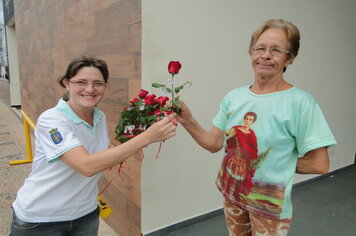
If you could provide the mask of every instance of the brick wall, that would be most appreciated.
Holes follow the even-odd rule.
[[[55,80],[64,73],[69,62],[74,58],[84,54],[96,56],[103,59],[108,63],[110,74],[109,84],[106,94],[98,107],[106,113],[108,120],[108,126],[110,137],[114,136],[114,129],[119,118],[119,111],[124,106],[138,93],[141,83],[141,0],[67,0],[55,1],[39,0],[35,1],[19,0],[15,3],[15,17],[22,99],[22,109],[35,121],[43,111],[55,105],[64,91]],[[104,198],[113,209],[113,214],[105,220],[119,233],[123,235],[140,235],[140,163],[133,158],[126,162],[120,176],[116,176],[114,183],[104,192]],[[100,182],[101,189],[117,172],[117,167],[110,171],[106,171]]]

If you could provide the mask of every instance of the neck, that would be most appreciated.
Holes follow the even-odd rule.
[[[253,84],[250,89],[253,92],[257,94],[266,94],[281,91],[291,88],[293,86],[286,82],[283,78],[284,77],[276,78],[267,78],[259,77],[261,78],[256,78]]]
[[[86,122],[91,125],[93,125],[93,121],[94,117],[93,113],[93,109],[81,109],[75,106],[69,101],[68,100],[68,104],[76,114],[77,116]]]

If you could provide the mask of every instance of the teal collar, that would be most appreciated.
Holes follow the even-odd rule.
[[[60,99],[58,103],[55,108],[57,110],[64,114],[64,115],[70,119],[75,123],[83,123],[87,126],[91,128],[93,127],[90,125],[85,121],[80,118],[63,99]],[[94,127],[98,124],[103,117],[103,113],[97,108],[95,106],[93,110],[94,116]]]

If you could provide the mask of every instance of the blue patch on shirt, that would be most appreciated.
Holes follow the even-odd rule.
[[[61,143],[63,140],[63,138],[61,134],[58,130],[57,128],[54,128],[49,131],[50,135],[51,138],[54,143],[57,144]]]

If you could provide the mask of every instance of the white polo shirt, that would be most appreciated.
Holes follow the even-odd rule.
[[[98,109],[94,107],[94,126],[89,125],[88,123],[79,118],[65,101],[61,99],[56,106],[42,113],[38,119],[35,132],[36,149],[31,172],[18,192],[17,197],[13,205],[16,215],[22,220],[28,222],[42,222],[65,221],[77,219],[91,212],[97,208],[97,202],[98,188],[97,183],[102,174],[100,174],[91,177],[87,177],[79,173],[63,162],[60,158],[63,154],[75,147],[82,145],[90,154],[104,150],[108,148],[109,144],[105,115]]]

